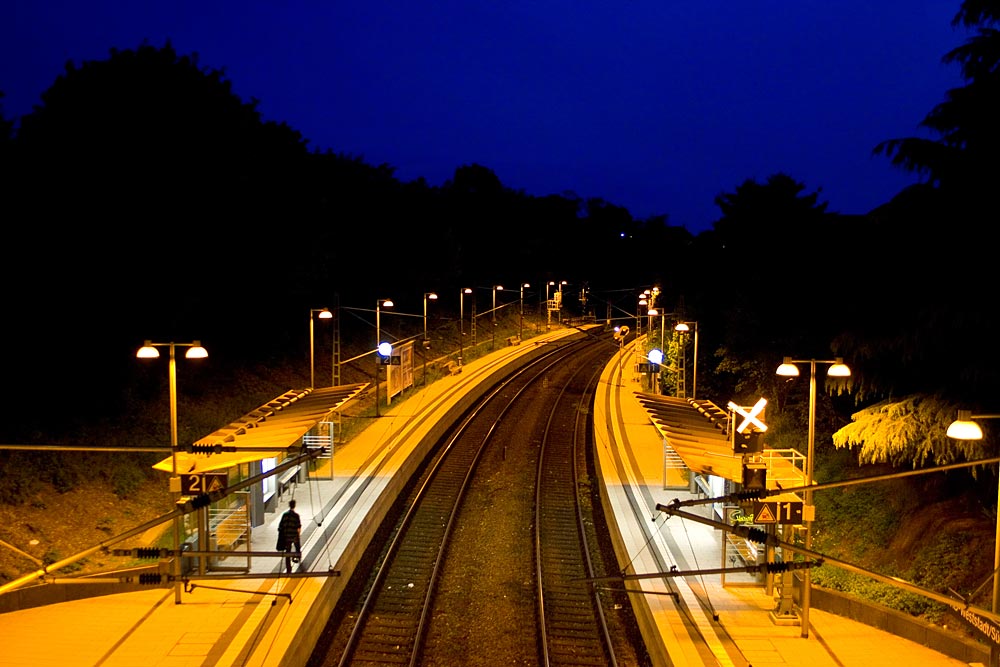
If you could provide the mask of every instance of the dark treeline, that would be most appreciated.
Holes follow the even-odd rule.
[[[844,356],[855,372],[842,413],[873,403],[917,395],[933,397],[936,405],[1000,411],[995,307],[1000,90],[997,61],[983,62],[996,38],[997,3],[965,2],[956,20],[976,34],[946,58],[961,65],[966,84],[929,113],[924,123],[938,138],[890,140],[876,148],[882,159],[926,176],[866,216],[840,216],[819,194],[785,173],[738,184],[715,199],[721,214],[711,230],[695,236],[662,216],[639,220],[612,202],[569,195],[535,196],[505,187],[487,165],[458,165],[452,179],[440,186],[398,180],[390,165],[369,165],[364,158],[313,147],[287,124],[263,120],[255,104],[236,97],[224,75],[165,45],[112,51],[106,60],[69,65],[18,125],[0,115],[5,305],[3,321],[5,440],[26,435],[13,426],[43,415],[94,409],[129,385],[134,349],[145,338],[172,340],[211,339],[235,363],[301,355],[305,312],[338,296],[342,304],[372,307],[376,298],[392,296],[417,313],[423,291],[442,293],[441,308],[456,313],[459,287],[530,282],[535,300],[543,280],[568,280],[571,293],[589,287],[588,309],[598,317],[635,311],[638,290],[656,284],[663,290],[662,306],[699,322],[703,348],[699,384],[716,401],[768,392],[780,407],[789,390],[772,373],[785,354],[799,358]]]

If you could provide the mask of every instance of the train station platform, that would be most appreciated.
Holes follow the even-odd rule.
[[[0,614],[0,634],[5,638],[0,661],[5,667],[63,667],[79,665],[115,667],[300,666],[306,663],[321,629],[348,577],[351,564],[356,563],[422,447],[434,439],[448,410],[476,398],[475,388],[534,348],[573,333],[567,328],[505,348],[467,364],[461,373],[443,378],[389,408],[349,442],[334,449],[331,469],[319,470],[308,483],[291,488],[268,524],[253,529],[253,551],[273,551],[279,516],[293,496],[303,523],[303,558],[290,577],[278,558],[252,558],[249,578],[193,578],[185,584],[176,603],[177,588],[158,587],[39,606]],[[775,625],[768,616],[775,602],[759,585],[722,585],[719,575],[674,578],[688,609],[698,612],[681,619],[662,594],[663,579],[643,579],[628,583],[650,593],[633,596],[640,617],[662,640],[650,649],[656,665],[783,665],[857,667],[889,662],[934,667],[967,664],[874,628],[814,609],[809,638],[800,638],[800,628]],[[665,473],[661,438],[635,394],[640,384],[615,363],[608,365],[595,397],[596,444],[606,491],[607,507],[613,514],[626,571],[639,574],[662,571],[674,566],[682,570],[719,567],[721,542],[719,531],[698,523],[666,518],[654,508],[686,493],[682,484]],[[700,650],[684,638],[685,626],[706,639]]]
[[[646,640],[655,664],[679,666],[712,665],[743,667],[769,665],[788,665],[808,667],[867,667],[880,664],[908,664],[937,667],[969,665],[922,645],[856,621],[814,608],[809,613],[809,634],[803,638],[801,625],[773,621],[776,599],[752,574],[722,573],[671,577],[675,590],[671,590],[665,578],[638,578],[625,581],[627,589],[642,591],[631,596],[645,637],[658,637],[660,642]],[[687,472],[670,464],[662,432],[653,421],[642,376],[634,372],[635,360],[626,347],[619,361],[606,366],[595,399],[595,446],[607,517],[613,516],[617,534],[612,536],[624,573],[629,575],[731,568],[743,565],[727,556],[725,532],[700,522],[671,517],[657,510],[657,504],[668,505],[671,501],[695,499]],[[686,509],[710,519],[710,506],[692,506]],[[690,642],[691,635],[703,638],[706,644],[699,649]],[[678,611],[671,598],[675,596],[684,603],[685,611]],[[735,467],[715,459],[716,471]],[[718,459],[718,452],[709,443],[704,451]]]

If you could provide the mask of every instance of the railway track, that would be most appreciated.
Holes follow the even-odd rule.
[[[535,555],[538,598],[537,608],[543,665],[617,665],[617,658],[604,611],[605,604],[597,590],[584,582],[596,575],[591,554],[597,548],[588,535],[587,523],[592,514],[588,505],[590,499],[580,493],[582,478],[587,477],[586,444],[588,440],[593,389],[606,357],[595,355],[589,359],[598,363],[582,363],[566,381],[552,405],[544,431],[535,489]]]
[[[309,665],[462,664],[514,663],[555,665],[647,664],[626,596],[595,592],[585,579],[606,572],[599,538],[599,508],[590,490],[587,451],[590,404],[600,368],[616,350],[606,340],[585,336],[550,350],[497,384],[442,440],[401,502],[395,527],[382,543],[371,546],[371,572],[359,573],[339,603]]]

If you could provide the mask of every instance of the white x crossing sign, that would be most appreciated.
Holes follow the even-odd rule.
[[[728,404],[728,408],[745,419],[736,427],[736,432],[742,433],[751,425],[762,432],[767,430],[767,425],[757,417],[763,410],[767,403],[766,399],[762,397],[756,403],[749,411],[731,401]]]

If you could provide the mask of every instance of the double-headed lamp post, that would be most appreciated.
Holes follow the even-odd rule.
[[[956,421],[952,422],[947,429],[947,436],[961,440],[981,440],[984,436],[981,428],[973,419],[1000,419],[1000,414],[973,414],[968,410],[959,410]],[[992,597],[992,605],[991,609],[995,614],[1000,612],[1000,574],[998,570],[1000,566],[1000,478],[998,479],[997,516],[995,532],[995,546]],[[998,650],[994,645],[991,649],[991,665],[998,663]]]
[[[696,400],[698,351],[698,321],[691,322],[680,322],[675,326],[675,330],[683,334],[687,333],[693,330],[694,335],[693,338],[693,365],[691,399]]]
[[[805,478],[805,487],[813,485],[815,444],[816,396],[816,370],[818,364],[830,364],[827,377],[849,377],[851,373],[849,367],[844,364],[842,358],[831,360],[820,360],[814,359],[798,360],[786,356],[776,372],[777,375],[789,377],[799,377],[798,363],[808,363],[810,368],[809,403],[808,432]],[[804,569],[803,574],[803,586],[801,602],[801,637],[806,638],[809,634],[809,618],[811,581],[809,569]],[[812,506],[812,491],[807,489],[804,493],[805,505],[808,509],[805,534],[805,549],[811,549],[811,526],[813,513]]]
[[[180,481],[177,475],[177,452],[178,440],[177,417],[176,360],[175,348],[180,347],[186,347],[185,358],[190,359],[207,358],[208,354],[205,348],[196,340],[190,343],[155,343],[147,339],[135,355],[140,359],[150,359],[159,358],[160,354],[157,348],[164,347],[169,349],[168,379],[169,385],[170,426],[172,459],[172,476],[170,482],[170,490],[175,493],[178,500],[181,492]],[[174,563],[173,572],[175,579],[175,604],[181,603],[180,560],[180,517],[175,517],[173,529],[173,541]]]
[[[464,295],[473,293],[471,288],[462,288],[460,291],[460,349],[458,359],[458,366],[461,367],[463,363],[464,349]]]
[[[379,368],[382,362],[382,346],[380,330],[380,316],[381,308],[391,308],[395,304],[389,299],[377,299],[376,304],[376,343],[375,366],[375,416],[379,418]],[[391,345],[389,351],[391,355]]]
[[[310,388],[315,388],[315,370],[314,333],[314,315],[320,319],[330,319],[334,316],[328,308],[310,309],[309,326],[310,371]]]
[[[438,300],[438,295],[433,292],[428,292],[423,294],[423,351],[423,367],[422,384],[426,384],[426,371],[427,353],[430,348],[430,343],[427,332],[428,300]]]

